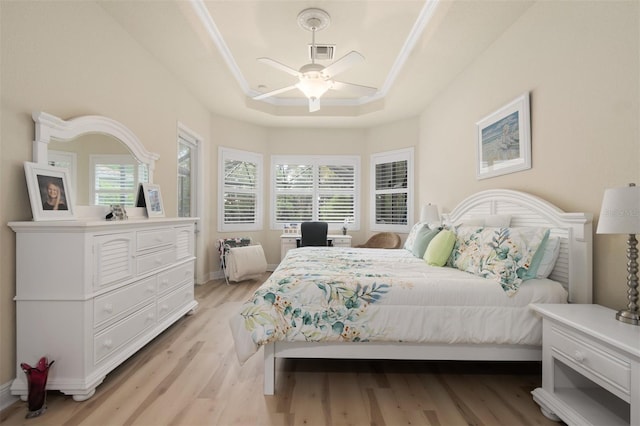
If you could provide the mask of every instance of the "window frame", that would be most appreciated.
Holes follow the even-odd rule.
[[[408,233],[413,225],[414,221],[414,148],[411,147],[397,150],[375,153],[371,155],[370,172],[370,230],[378,232],[389,232]],[[380,224],[376,223],[377,212],[376,197],[379,193],[400,193],[405,191],[381,190],[376,190],[376,166],[379,164],[394,163],[392,162],[407,161],[407,186],[406,190],[407,198],[407,222],[405,225],[393,224]]]
[[[276,187],[276,165],[282,164],[305,165],[313,166],[312,211],[312,220],[318,220],[319,214],[319,196],[324,193],[319,188],[318,175],[317,171],[319,166],[353,166],[354,170],[354,181],[353,198],[354,214],[353,219],[348,225],[348,229],[354,231],[360,231],[360,224],[361,160],[360,156],[356,155],[271,155],[271,162],[270,173],[271,191],[270,201],[272,207],[270,213],[270,226],[272,230],[282,230],[284,225],[291,222],[280,222],[276,221],[276,208],[277,202],[276,198],[278,194]],[[329,230],[336,232],[342,229],[344,222],[329,222]]]
[[[259,153],[229,148],[220,146],[218,150],[218,231],[223,232],[246,231],[258,231],[263,229],[264,196],[263,195],[263,155]],[[252,190],[243,190],[249,193],[255,193],[256,198],[255,217],[255,222],[251,224],[244,223],[240,224],[224,224],[225,210],[224,199],[225,187],[224,182],[225,160],[242,161],[256,164],[256,187]]]

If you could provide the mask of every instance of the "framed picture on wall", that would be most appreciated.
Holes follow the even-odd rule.
[[[529,93],[525,93],[490,115],[477,122],[477,179],[483,179],[524,170],[531,168],[531,143],[530,120]]]
[[[136,204],[137,207],[145,207],[147,212],[147,217],[164,217],[164,211],[162,197],[160,187],[159,185],[148,183],[140,183],[138,193]]]
[[[70,188],[70,177],[67,169],[37,163],[25,162],[24,165],[27,185],[32,212],[34,221],[51,220],[71,220],[75,219],[75,214],[72,194]]]

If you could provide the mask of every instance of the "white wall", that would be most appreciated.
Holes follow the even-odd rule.
[[[434,202],[447,212],[460,200],[477,191],[490,188],[507,188],[528,191],[550,201],[566,211],[586,211],[594,214],[594,233],[604,188],[623,185],[640,179],[639,82],[639,17],[639,2],[545,2],[535,4],[426,108],[420,119],[420,137],[419,176],[421,201]],[[532,169],[521,172],[483,180],[475,180],[476,122],[526,91],[531,93]],[[594,302],[619,309],[626,304],[625,236],[594,235]]]

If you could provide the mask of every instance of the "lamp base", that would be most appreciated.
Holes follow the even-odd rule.
[[[635,325],[640,325],[640,315],[637,311],[635,312],[627,310],[621,310],[616,313],[616,319],[619,321],[630,324]]]

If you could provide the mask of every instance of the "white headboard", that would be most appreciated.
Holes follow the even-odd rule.
[[[550,203],[536,196],[526,193],[512,190],[494,189],[479,192],[465,199],[449,213],[443,215],[446,224],[459,224],[472,216],[494,214],[506,214],[511,215],[511,227],[528,226],[547,227],[551,229],[551,234],[560,238],[561,244],[559,257],[550,278],[562,283],[569,293],[569,301],[573,303],[592,303],[592,221],[593,215],[589,213],[566,213]]]

